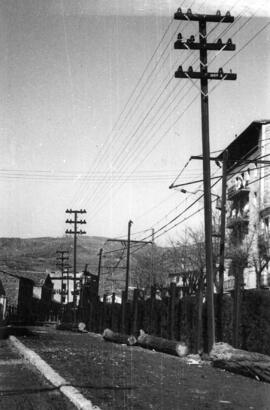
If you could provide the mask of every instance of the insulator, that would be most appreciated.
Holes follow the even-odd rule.
[[[182,10],[183,9],[179,8],[177,9],[177,13],[181,13],[182,15]]]
[[[177,71],[179,71],[183,72],[183,69],[181,64],[180,66],[179,66]]]
[[[220,37],[217,41],[217,44],[222,45],[222,39]]]
[[[187,11],[188,16],[189,15],[192,15],[192,11],[190,7]]]
[[[195,40],[195,36],[193,35],[191,35],[189,40],[191,41],[189,42],[194,42]]]
[[[177,38],[178,40],[182,41],[182,34],[180,33],[178,33]]]
[[[232,45],[232,41],[230,37],[227,41],[228,46],[229,45]]]
[[[192,66],[189,66],[188,71],[189,73],[193,72],[193,70]]]
[[[220,10],[217,10],[216,14],[217,16],[221,16],[221,14]]]
[[[230,17],[231,16],[230,11],[227,11],[226,13],[226,17]]]

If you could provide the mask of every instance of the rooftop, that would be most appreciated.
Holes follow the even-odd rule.
[[[229,169],[232,170],[241,163],[243,159],[248,157],[257,149],[261,130],[262,125],[270,124],[270,120],[258,120],[252,122],[243,132],[234,139],[218,157],[219,160],[222,160],[223,153],[228,149],[228,153]]]

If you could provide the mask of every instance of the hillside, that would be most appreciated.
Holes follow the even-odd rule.
[[[65,250],[69,251],[71,265],[73,262],[73,238],[69,237],[59,237],[55,238],[47,237],[43,237],[39,238],[32,238],[28,239],[14,238],[0,238],[0,268],[12,271],[24,270],[43,271],[47,269],[54,271],[56,268],[56,250]],[[99,249],[103,247],[106,238],[84,236],[86,237],[79,237],[77,243],[77,270],[84,270],[85,264],[89,264],[89,269],[95,271],[98,265],[98,258],[97,254]]]
[[[55,238],[47,237],[23,239],[19,238],[0,238],[0,269],[12,273],[17,273],[27,271],[45,272],[46,270],[53,271],[57,270],[56,265],[56,251],[63,250],[69,251],[69,263],[73,268],[73,247],[74,245],[72,237],[63,236]],[[84,236],[77,239],[77,272],[84,270],[86,263],[88,266],[88,271],[97,275],[99,259],[98,254],[100,249],[103,248],[103,254],[101,274],[100,289],[100,293],[109,293],[113,291],[120,293],[124,289],[125,281],[126,253],[121,243],[110,242],[106,242],[107,238],[101,237],[96,237]],[[130,284],[135,285],[142,286],[151,270],[151,248],[147,247],[137,252],[131,252],[130,263]],[[155,247],[155,261],[156,271],[160,271],[161,266],[158,262],[158,253],[162,252],[166,249]],[[168,273],[168,270],[162,261],[162,274]],[[114,250],[111,254],[106,252]]]

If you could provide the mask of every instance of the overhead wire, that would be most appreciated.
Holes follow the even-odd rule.
[[[182,220],[171,227],[166,231],[160,233],[158,232],[162,231],[168,226],[180,217],[190,209],[200,200],[203,198],[204,194],[202,194],[197,198],[186,208],[179,214],[171,220],[156,231],[155,232],[155,239],[157,239],[161,236],[169,231],[196,214],[204,209],[204,207],[201,207],[201,208]],[[232,173],[231,172],[229,177],[228,178],[228,182],[231,178],[231,177],[235,175],[238,175],[241,170],[239,171]],[[261,177],[256,180],[255,180],[248,184],[251,185],[254,181],[254,183],[263,178],[270,176],[270,172],[269,174],[267,174],[263,177]],[[212,184],[211,188],[213,188],[222,178],[222,176],[218,176],[219,180]],[[270,167],[270,165],[265,165],[262,167],[257,167],[249,170],[251,170],[263,168]],[[141,241],[144,241],[152,237],[149,235],[142,238]],[[106,252],[108,253],[114,252],[118,252],[123,249],[122,248],[111,251]],[[140,245],[140,249],[146,246],[146,244]],[[246,167],[246,163],[242,168]],[[131,248],[133,247],[135,246],[131,246]],[[214,202],[215,200],[211,201]],[[136,251],[138,250],[137,248]]]
[[[250,39],[249,42],[251,41]],[[267,25],[266,24],[266,26],[267,26]],[[260,31],[261,33],[261,30]],[[254,36],[253,37],[254,39]]]
[[[247,46],[258,34],[259,36],[259,33],[265,29],[269,24],[270,23],[266,24],[257,34],[256,32],[256,35],[251,38],[248,42],[248,44],[247,44],[242,47],[241,48],[240,52],[244,47],[245,46]],[[232,59],[231,57],[230,61]],[[160,236],[162,235],[157,235]]]
[[[156,232],[157,233],[165,228],[185,213],[191,207],[199,200],[204,196],[203,194],[198,198],[189,206],[181,213],[179,214],[165,225],[155,232],[155,238],[157,238],[161,236],[161,234],[156,236]],[[239,174],[239,172],[245,168],[246,168],[247,164],[241,164],[240,162],[239,166],[241,169],[234,173],[230,173],[228,179],[226,180],[230,180],[231,179],[233,175],[235,175]],[[246,158],[254,151],[254,147],[246,153],[242,160]],[[255,161],[265,157],[266,156],[261,156],[259,155],[253,160]],[[219,181],[214,182],[211,187],[212,188],[221,180],[222,176],[220,176],[219,179]],[[178,226],[178,224],[177,224],[172,227],[168,230],[174,229],[172,228]],[[146,237],[141,240],[145,240],[149,238],[148,237]],[[270,165],[265,165],[265,167],[269,167]],[[254,168],[257,169],[258,169],[258,167]],[[265,155],[267,156],[268,154]],[[201,210],[203,209],[202,207]]]
[[[167,46],[171,43],[171,40],[170,40]],[[161,57],[163,55],[162,53]],[[194,2],[193,1],[193,3],[194,3]],[[176,31],[177,31],[177,30],[176,29]],[[92,195],[91,194],[91,196],[92,196]]]
[[[252,40],[251,38],[250,42]],[[267,25],[266,24],[266,26],[267,26]]]
[[[169,23],[164,33],[154,51],[151,57],[145,67],[145,68],[139,78],[128,99],[120,113],[112,129],[106,139],[106,141],[107,141],[109,137],[116,129],[117,125],[124,113],[136,92],[145,75],[153,60],[164,39],[166,36],[174,20],[172,18]],[[94,161],[94,162],[88,172],[92,172],[92,168],[96,165],[99,160],[100,162],[100,155],[97,155]],[[102,151],[102,156],[103,158],[107,151],[110,147],[110,145],[107,145],[106,150]],[[112,140],[110,142],[112,145]],[[125,117],[124,122],[126,118],[127,117]],[[155,68],[153,69],[156,69],[156,65]],[[120,125],[123,126],[123,124]]]

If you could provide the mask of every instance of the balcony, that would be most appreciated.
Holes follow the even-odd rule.
[[[238,187],[235,185],[234,185],[228,188],[228,200],[232,200],[242,195],[248,195],[250,190],[249,187]]]
[[[227,228],[233,228],[237,225],[244,225],[249,223],[249,213],[248,212],[241,214],[239,216],[239,214],[235,216],[230,216],[227,220]]]

